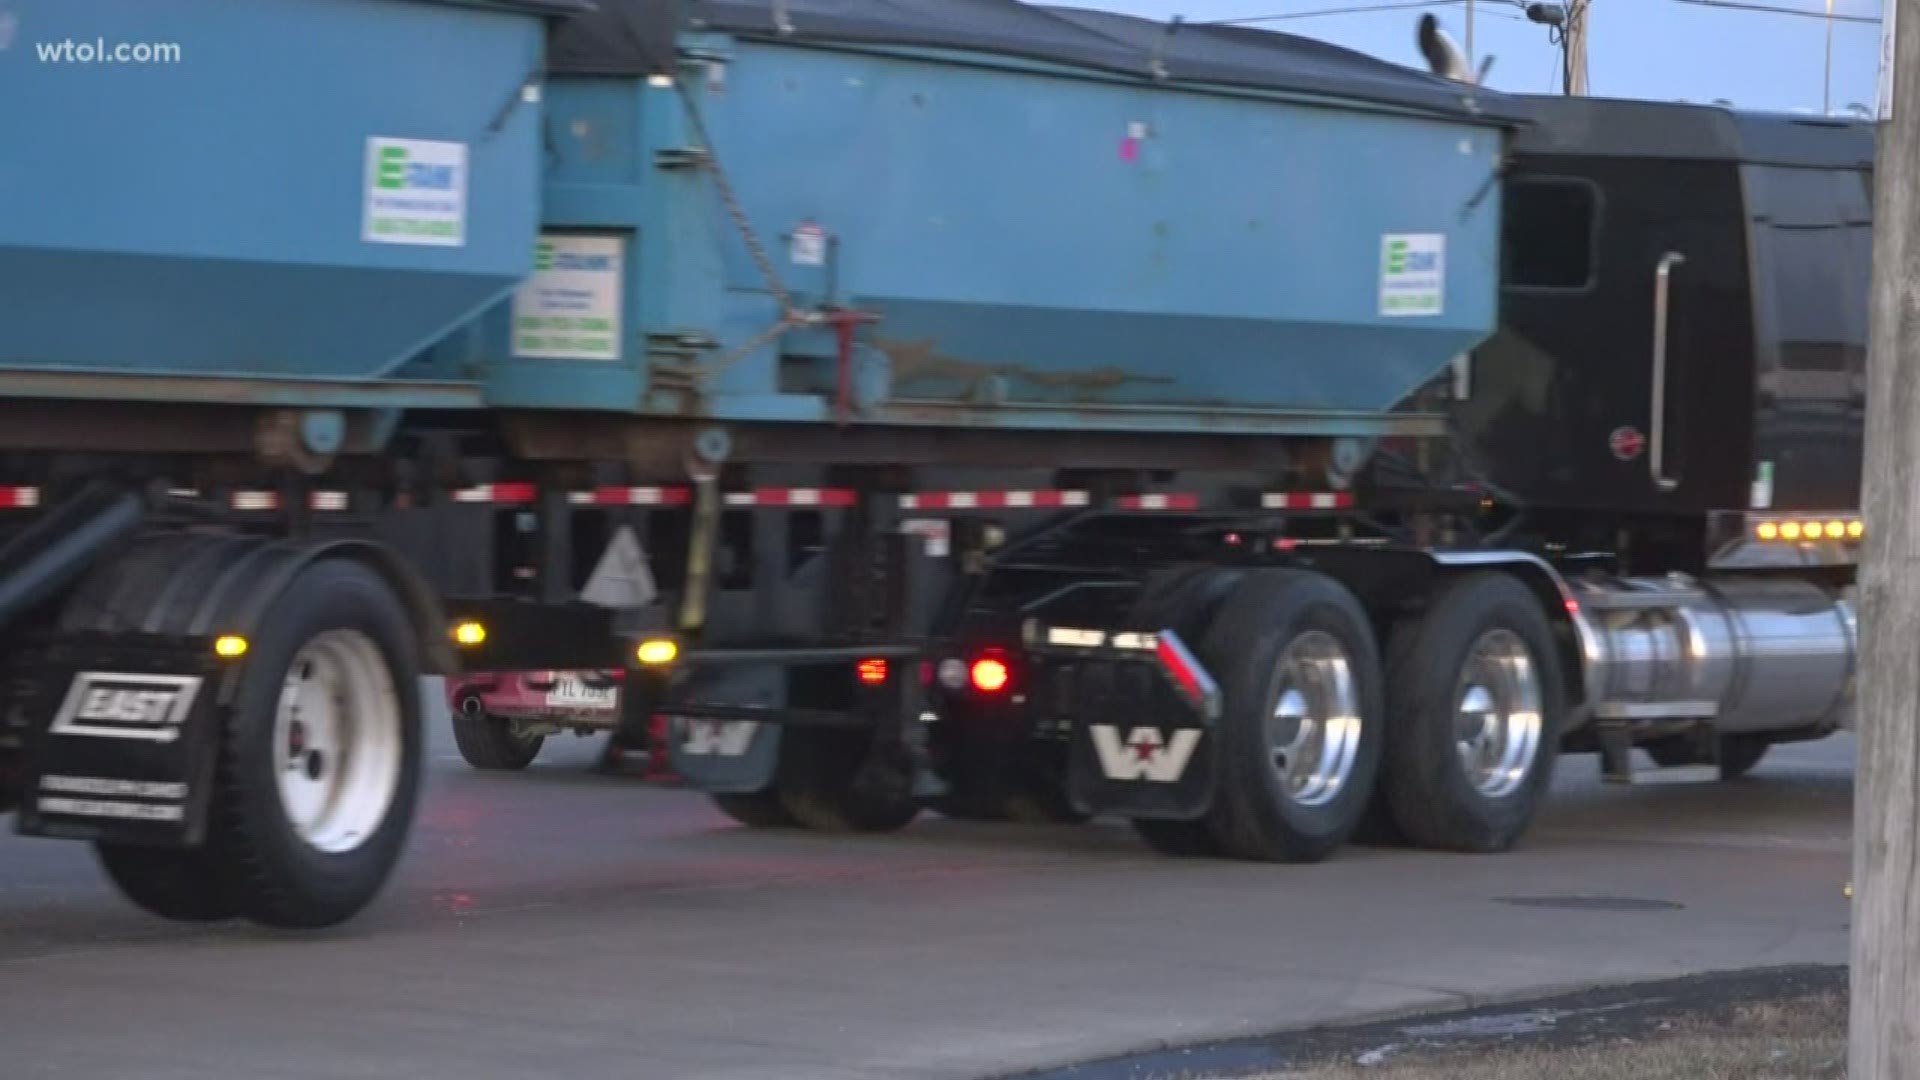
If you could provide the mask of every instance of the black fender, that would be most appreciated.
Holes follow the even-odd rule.
[[[1387,627],[1396,619],[1415,613],[1451,579],[1480,570],[1508,573],[1526,585],[1539,601],[1561,644],[1561,663],[1569,713],[1566,731],[1582,726],[1590,716],[1592,665],[1604,654],[1599,632],[1582,606],[1574,588],[1554,566],[1533,553],[1515,550],[1372,548],[1359,546],[1318,549],[1301,565],[1330,575],[1354,592],[1377,623],[1383,642]]]
[[[356,539],[282,539],[228,534],[156,533],[140,537],[108,559],[78,588],[62,619],[61,631],[115,632],[206,639],[226,635],[253,636],[271,606],[304,569],[324,560],[341,559],[362,563],[388,583],[408,613],[419,646],[423,674],[457,673],[461,666],[448,634],[448,621],[440,600],[419,574],[391,549],[374,542]],[[229,701],[235,682],[223,680],[221,702]]]
[[[199,847],[208,838],[216,768],[227,713],[233,708],[247,662],[217,656],[216,639],[230,635],[252,638],[301,572],[325,560],[356,560],[390,584],[420,642],[421,667],[446,669],[452,650],[438,602],[409,567],[379,545],[356,540],[284,540],[226,532],[146,531],[103,551],[65,598],[59,618],[38,646],[41,662],[34,688],[23,701],[29,720],[22,770],[19,828],[24,834],[181,848]]]

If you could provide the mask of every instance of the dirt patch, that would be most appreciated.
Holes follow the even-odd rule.
[[[1847,971],[1837,966],[1779,968],[1706,975],[1559,995],[1532,1001],[1337,1028],[1326,1028],[1143,1053],[1026,1075],[1025,1080],[1423,1080],[1814,1080],[1845,1077]]]
[[[1586,1045],[1537,1048],[1487,1046],[1424,1048],[1416,1041],[1406,1045],[1389,1044],[1325,1065],[1262,1075],[1269,1080],[1531,1080],[1550,1076],[1560,1080],[1843,1080],[1846,1074],[1847,997],[1839,992],[1824,992],[1777,1002],[1736,1007],[1725,1017],[1667,1020],[1650,1032],[1597,1037]]]

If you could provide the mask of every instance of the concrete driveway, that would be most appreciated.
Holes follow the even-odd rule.
[[[1550,813],[1522,851],[1487,858],[1354,849],[1319,867],[1276,867],[1153,857],[1121,826],[1034,828],[959,824],[930,816],[899,836],[851,839],[730,827],[696,795],[588,774],[591,743],[560,743],[528,775],[477,776],[457,761],[444,725],[436,725],[429,796],[410,857],[386,898],[364,918],[320,939],[279,937],[245,927],[186,929],[139,916],[109,892],[83,847],[0,838],[0,1038],[7,1076],[194,1080],[359,1077],[473,1080],[537,1076],[811,1080],[980,1077],[1167,1044],[1602,982],[1759,965],[1846,960],[1851,739],[1777,751],[1748,782],[1725,787],[1677,773],[1627,789],[1599,786],[1592,758],[1567,759]]]

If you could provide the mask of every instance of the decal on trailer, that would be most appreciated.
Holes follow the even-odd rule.
[[[828,260],[829,241],[826,231],[816,223],[809,221],[797,225],[789,238],[789,258],[792,265],[807,267],[824,267]]]
[[[363,234],[364,242],[435,246],[464,247],[467,203],[467,147],[464,143],[374,137],[367,140]]]
[[[96,672],[78,672],[50,728],[51,734],[105,738],[130,739],[167,743],[177,740],[203,681],[200,677]]]
[[[1123,741],[1119,728],[1109,725],[1092,725],[1090,733],[1103,774],[1110,780],[1174,784],[1182,777],[1200,742],[1202,731],[1190,728],[1176,730],[1169,742],[1158,728],[1143,726],[1130,729]]]
[[[534,271],[515,294],[512,313],[512,354],[517,358],[604,361],[618,361],[621,356],[621,317],[623,282],[623,244],[617,237],[547,234],[538,239]]]
[[[1383,317],[1436,316],[1443,313],[1445,269],[1445,234],[1387,234],[1382,236],[1379,306],[1379,314]]]

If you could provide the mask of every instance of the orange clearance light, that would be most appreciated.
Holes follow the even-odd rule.
[[[1861,539],[1864,534],[1864,523],[1860,520],[1853,520],[1847,523],[1847,534],[1850,539]]]
[[[975,661],[970,670],[970,675],[973,686],[983,693],[997,693],[1005,689],[1010,680],[1010,670],[1004,662],[992,657],[984,657]]]
[[[477,646],[483,644],[487,638],[487,631],[483,624],[476,621],[465,621],[456,625],[452,632],[453,639],[461,646]]]
[[[859,682],[869,686],[883,685],[888,679],[889,669],[888,661],[884,658],[867,658],[859,661],[857,667]]]
[[[636,657],[640,664],[648,666],[664,666],[672,663],[677,659],[679,652],[677,643],[670,639],[651,639],[642,642],[636,649]]]
[[[1827,522],[1826,529],[1826,535],[1828,539],[1841,539],[1845,534],[1845,524],[1843,521],[1836,520]]]
[[[1773,541],[1778,539],[1780,533],[1779,526],[1773,521],[1762,521],[1756,528],[1756,536],[1763,541]]]
[[[227,659],[234,659],[244,656],[249,648],[249,642],[242,636],[229,634],[218,637],[214,644],[214,650],[217,656]]]
[[[1783,539],[1791,541],[1800,540],[1802,531],[1801,526],[1798,522],[1789,521],[1781,524],[1780,529],[1780,534]]]

